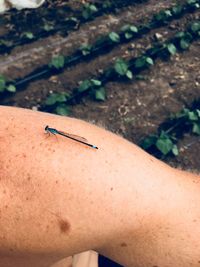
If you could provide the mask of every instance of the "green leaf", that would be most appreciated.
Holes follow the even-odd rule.
[[[117,59],[115,64],[114,68],[117,73],[122,76],[125,76],[128,70],[128,63],[122,59]]]
[[[83,55],[85,56],[91,53],[92,47],[91,45],[85,44],[81,46],[80,49]]]
[[[168,138],[164,139],[161,138],[157,140],[156,145],[156,146],[160,152],[164,155],[167,155],[171,150],[172,152],[173,146],[173,145],[172,141]]]
[[[13,85],[11,84],[6,87],[7,91],[12,92],[12,93],[16,92],[16,87]]]
[[[92,4],[86,3],[83,8],[82,14],[83,18],[87,19],[86,20],[90,19],[93,15],[94,14],[98,11],[97,7],[96,6]]]
[[[126,73],[127,78],[132,79],[133,77],[133,75],[131,71],[129,69]]]
[[[154,20],[159,22],[164,21],[165,17],[163,13],[162,12],[158,12],[160,13],[154,15]]]
[[[138,28],[136,26],[132,25],[130,27],[130,31],[134,33],[138,33]]]
[[[0,92],[3,92],[5,90],[6,86],[6,82],[5,78],[1,75],[0,76]]]
[[[179,153],[177,145],[173,145],[172,152],[175,156],[178,156]]]
[[[200,135],[200,123],[193,123],[193,125],[192,132],[196,134]]]
[[[130,27],[130,24],[127,24],[121,27],[121,31],[124,32],[129,31]]]
[[[125,35],[126,40],[127,39],[131,39],[133,36],[133,34],[129,32],[126,32]]]
[[[48,65],[51,67],[55,67],[53,68],[59,69],[63,68],[65,63],[65,57],[61,55],[55,57],[53,57],[51,63]]]
[[[193,36],[188,32],[182,32],[184,33],[180,33],[176,35],[177,38],[177,35],[180,40],[180,46],[183,50],[188,49],[193,39]]]
[[[89,4],[89,8],[92,13],[93,11],[93,13],[98,11],[97,7],[93,4]]]
[[[170,54],[172,55],[176,54],[177,50],[174,44],[172,43],[171,43],[167,45],[167,48]]]
[[[194,121],[198,121],[198,115],[194,113],[196,112],[191,111],[187,113],[188,117],[189,120]]]
[[[108,0],[107,1],[103,1],[102,4],[103,4],[103,8],[108,9],[112,7],[112,3]]]
[[[0,40],[0,45],[2,45],[8,47],[9,47],[13,45],[13,42],[12,41],[4,40]]]
[[[121,29],[122,32],[124,32],[125,36],[126,39],[130,39],[135,35],[133,34],[138,33],[138,28],[136,26],[127,24],[128,25],[124,25]]]
[[[120,37],[116,32],[112,32],[108,35],[109,37],[109,38],[112,42],[119,43],[120,41]]]
[[[142,145],[141,145],[143,149],[148,149],[149,148],[156,143],[157,137],[154,135],[150,135],[152,136],[147,137],[142,141]]]
[[[164,44],[162,45],[156,45],[148,50],[148,53],[151,57],[154,56],[158,55],[162,50],[162,49],[166,47]]]
[[[92,16],[90,12],[86,10],[85,9],[82,13],[83,18],[85,18],[87,20]]]
[[[85,80],[79,85],[78,90],[78,92],[82,92],[86,91],[91,88],[92,85],[90,80]]]
[[[102,84],[102,82],[100,80],[92,79],[90,80],[93,85],[97,87],[101,86]]]
[[[96,100],[105,101],[106,97],[105,88],[102,87],[97,90],[95,90],[95,98]]]
[[[53,105],[57,103],[57,102],[61,103],[66,101],[69,96],[69,94],[65,93],[53,93],[46,99],[45,104],[48,105]]]
[[[45,23],[44,27],[43,27],[46,32],[47,30],[47,32],[52,30],[53,28],[54,30],[54,26],[49,23]]]
[[[152,58],[148,57],[146,57],[146,63],[148,63],[150,65],[154,65],[154,62]]]
[[[52,94],[46,99],[45,104],[48,105],[54,105],[57,101],[55,94]]]
[[[185,39],[181,39],[180,42],[180,47],[184,50],[188,49],[190,45],[190,42],[189,41]]]
[[[164,13],[166,16],[167,17],[171,17],[172,15],[172,14],[170,10],[165,10]]]
[[[31,32],[24,32],[23,34],[26,38],[31,39],[35,38],[34,37],[33,33]]]
[[[167,21],[165,20],[168,20],[172,15],[171,11],[170,10],[166,10],[164,11],[160,11],[158,14],[154,15],[154,20],[160,23],[163,23]]]
[[[177,6],[172,7],[172,13],[177,16],[181,14],[183,10],[183,7],[181,5],[177,5]]]
[[[183,32],[179,32],[176,34],[175,35],[176,38],[183,38],[185,36],[185,32],[181,31]]]
[[[137,59],[136,59],[135,63],[135,67],[138,68],[142,68],[146,66],[153,65],[154,63],[152,58],[146,56],[142,56],[140,57]]]
[[[187,4],[191,6],[195,6],[197,2],[196,0],[187,0]]]
[[[70,114],[70,110],[69,106],[65,105],[58,105],[60,106],[56,107],[56,110],[55,110],[58,115],[67,116]]]
[[[77,25],[78,21],[78,19],[76,17],[73,16],[69,17],[68,17],[64,20],[67,21],[73,24],[73,25]]]
[[[196,109],[196,112],[199,118],[200,118],[200,110],[198,109]]]
[[[195,4],[196,2],[196,0],[187,0],[187,3],[190,4]]]
[[[137,68],[141,68],[145,66],[146,65],[146,61],[145,57],[141,56],[142,57],[137,58],[135,62],[135,67]]]
[[[196,22],[192,24],[191,27],[192,32],[197,33],[199,30],[200,32],[200,22]]]

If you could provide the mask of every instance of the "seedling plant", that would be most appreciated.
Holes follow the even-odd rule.
[[[145,138],[141,143],[142,148],[162,158],[171,154],[172,155],[176,156],[179,154],[179,150],[177,146],[177,143],[180,137],[186,132],[190,132],[200,136],[200,109],[190,109],[186,108],[182,110],[182,111],[172,115],[167,124],[169,125],[167,129],[163,124],[156,134],[151,135]]]

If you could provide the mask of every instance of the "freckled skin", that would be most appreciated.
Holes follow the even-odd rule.
[[[0,107],[0,208],[1,212],[0,227],[0,267],[60,267],[59,262],[63,259],[80,252],[93,249],[126,267],[145,267],[149,266],[170,267],[199,267],[200,235],[200,184],[192,181],[199,181],[199,176],[176,170],[155,159],[136,146],[118,136],[79,120],[16,108]],[[50,136],[47,138],[44,129],[46,125],[85,137],[90,142],[99,147],[98,151],[66,138]],[[69,267],[69,262],[61,267]],[[9,193],[4,194],[4,190]]]

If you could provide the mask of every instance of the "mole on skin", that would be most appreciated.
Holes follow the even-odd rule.
[[[70,229],[70,225],[68,221],[67,220],[59,219],[59,227],[61,232],[64,233],[68,232]]]
[[[127,247],[127,245],[124,241],[122,244],[121,242],[121,247]]]

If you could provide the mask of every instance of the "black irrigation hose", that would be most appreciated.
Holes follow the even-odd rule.
[[[166,59],[166,57],[164,49],[164,45],[166,44],[173,43],[176,47],[178,50],[182,51],[179,45],[180,40],[175,33],[174,37],[170,38],[156,47],[152,47],[146,50],[147,51],[141,55],[150,57],[154,60],[158,59],[156,58]],[[91,79],[101,80],[102,86],[105,86],[105,84],[113,80],[118,81],[116,80],[123,79],[123,77],[118,75],[114,70],[115,69],[109,69],[105,71],[104,72],[104,73],[98,77],[92,77]],[[71,91],[75,92],[63,103],[61,103],[66,105],[71,104],[78,99],[79,99],[83,96],[88,94],[88,93],[93,88],[90,88],[87,90],[83,92],[79,92],[77,87]],[[141,68],[139,71],[136,67],[135,69],[135,64],[136,60],[141,57],[139,57],[131,59],[128,63],[129,63],[129,69],[135,73],[140,73],[145,68]],[[47,107],[46,105],[42,107],[41,106],[41,110],[47,111],[49,112],[54,111],[58,104],[56,103],[55,105],[49,106]],[[192,33],[189,29],[189,32],[192,36],[194,38],[190,41],[190,45],[194,40],[200,38],[200,34]],[[189,25],[184,28],[188,29]],[[200,23],[200,20],[195,22]]]
[[[15,47],[21,45],[27,44],[37,40],[41,38],[44,38],[56,33],[61,32],[62,32],[67,36],[70,31],[77,30],[81,24],[92,20],[106,13],[113,12],[115,12],[116,8],[121,8],[132,5],[138,3],[142,3],[148,1],[146,0],[134,0],[130,1],[126,0],[128,1],[114,1],[110,7],[106,7],[106,8],[99,4],[96,4],[97,8],[97,12],[94,13],[91,17],[87,19],[82,16],[82,11],[76,11],[76,13],[78,12],[79,13],[76,17],[72,17],[67,20],[62,21],[62,25],[60,25],[48,31],[43,30],[40,34],[29,39],[29,38],[25,37],[21,37],[21,39],[19,42],[19,35],[15,36],[14,41],[15,42],[9,45],[6,45],[6,41],[8,44],[14,40],[9,40],[9,35],[13,36],[12,35],[12,33],[5,36],[0,40],[0,54],[4,53],[8,53]]]
[[[55,72],[58,73],[56,74],[60,73],[66,68],[76,64],[82,60],[82,59],[89,60],[92,58],[101,54],[104,54],[109,50],[120,44],[122,44],[130,41],[131,40],[138,38],[154,29],[162,26],[165,25],[175,19],[177,19],[177,16],[173,16],[169,17],[167,21],[163,22],[156,21],[154,17],[156,16],[154,14],[153,17],[148,25],[148,27],[144,25],[139,25],[138,27],[139,31],[134,36],[133,34],[133,38],[127,40],[124,36],[124,33],[120,33],[120,43],[116,43],[112,42],[107,38],[103,43],[99,44],[98,43],[94,45],[92,50],[90,54],[86,55],[87,56],[83,55],[81,51],[76,51],[70,56],[66,57],[65,62],[64,68]],[[44,66],[36,70],[32,73],[26,76],[26,77],[15,82],[15,86],[18,87],[22,85],[23,87],[27,85],[28,85],[28,83],[32,81],[37,80],[43,77],[48,77],[53,74],[54,70],[47,65],[44,65]],[[179,14],[178,18],[182,17],[184,15],[190,12],[195,10],[188,8],[187,9],[187,4],[183,4],[185,5],[182,5],[182,10],[181,14]],[[171,9],[166,9],[169,10]]]

